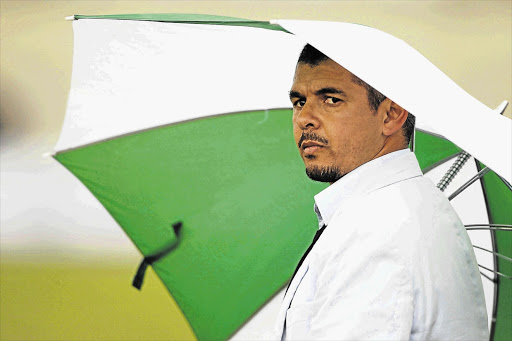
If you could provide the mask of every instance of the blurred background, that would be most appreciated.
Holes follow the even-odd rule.
[[[185,1],[2,1],[0,5],[0,170],[0,340],[35,340],[194,339],[193,333],[159,280],[150,269],[141,293],[131,287],[131,280],[142,257],[104,209],[74,177],[50,157],[63,121],[70,81],[73,50],[72,24],[64,17],[76,14],[175,13],[195,13],[221,15],[261,20],[278,19],[305,19],[355,22],[380,29],[403,39],[418,50],[468,92],[492,109],[503,100],[512,100],[512,1]],[[511,117],[510,106],[504,115]]]

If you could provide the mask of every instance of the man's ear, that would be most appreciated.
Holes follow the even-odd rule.
[[[400,106],[394,102],[387,98],[382,103],[380,103],[384,105],[378,108],[383,111],[384,115],[382,130],[383,135],[390,136],[394,134],[401,129],[406,120],[408,116],[408,112]]]

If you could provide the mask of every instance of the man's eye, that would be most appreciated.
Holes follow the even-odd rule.
[[[306,101],[301,99],[294,101],[293,104],[294,107],[298,107],[300,108],[304,106]]]
[[[333,97],[326,97],[325,102],[325,103],[330,104],[335,104],[342,101],[341,99]]]

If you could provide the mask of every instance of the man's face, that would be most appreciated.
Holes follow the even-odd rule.
[[[298,63],[290,96],[293,106],[293,121],[294,137],[305,165],[307,174],[314,180],[325,182],[334,182],[357,167],[373,159],[383,147],[385,137],[382,132],[383,115],[374,112],[369,106],[366,88],[353,82],[353,75],[334,61],[328,59],[313,67],[307,64]]]

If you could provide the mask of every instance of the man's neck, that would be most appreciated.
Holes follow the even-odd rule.
[[[394,135],[390,136],[385,140],[383,145],[382,147],[377,153],[370,161],[390,153],[400,150],[408,148],[408,146],[405,140],[405,137],[401,134],[401,130],[399,135]]]

